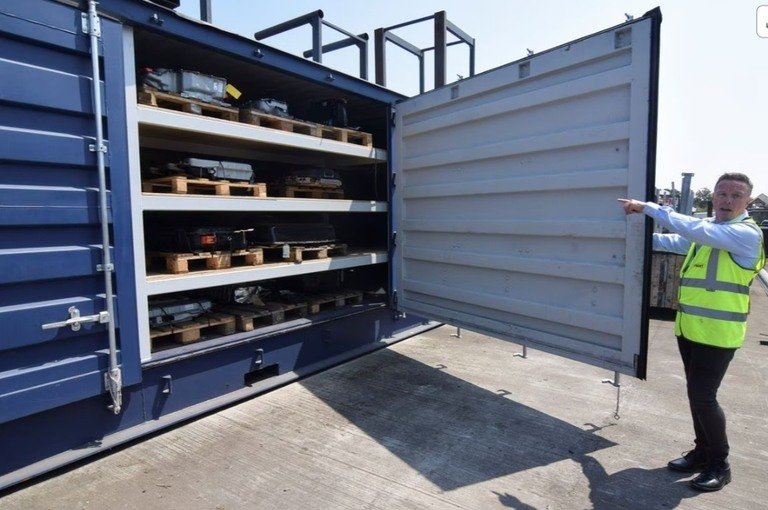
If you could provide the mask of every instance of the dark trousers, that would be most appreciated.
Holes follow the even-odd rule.
[[[688,397],[694,426],[696,451],[705,454],[709,465],[715,467],[727,466],[729,447],[726,431],[726,419],[724,413],[717,400],[717,392],[728,367],[735,354],[736,349],[714,347],[690,341],[682,337],[678,337],[678,345],[685,371]]]

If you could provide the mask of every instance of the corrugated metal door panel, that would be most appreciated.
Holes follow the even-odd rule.
[[[56,187],[37,185],[33,186],[21,185],[0,185],[0,202],[3,213],[0,217],[0,226],[14,226],[50,225],[52,207],[56,212],[56,221],[58,225],[91,225],[98,224],[99,216],[98,189],[88,189],[64,186]],[[93,242],[100,242],[100,237],[93,237]]]
[[[20,2],[16,0],[1,0],[0,5],[0,32],[12,36],[18,36],[24,39],[37,41],[42,45],[49,45],[55,48],[59,53],[65,50],[75,51],[86,54],[89,50],[89,39],[82,36],[80,12],[68,6],[53,2],[36,0]],[[56,62],[47,61],[46,66],[55,66]]]
[[[397,234],[393,267],[397,305],[403,311],[454,324],[634,376],[645,377],[647,322],[644,309],[644,272],[647,232],[643,217],[626,218],[616,200],[620,197],[648,197],[653,181],[655,148],[655,108],[660,14],[654,11],[645,17],[397,104],[392,161],[396,178],[393,219]]]
[[[92,323],[84,324],[81,331],[73,331],[69,328],[57,330],[43,330],[38,323],[51,323],[60,320],[61,310],[74,306],[78,308],[82,315],[94,315],[106,308],[104,294],[87,296],[75,296],[47,301],[42,301],[4,307],[0,305],[0,328],[4,333],[3,346],[5,350],[15,349],[53,341],[63,342],[71,338],[94,333],[104,334],[107,326],[100,324]]]
[[[0,98],[3,102],[0,124],[0,264],[5,270],[0,275],[0,423],[105,392],[103,374],[108,366],[106,326],[102,324],[83,324],[78,332],[70,328],[42,329],[42,325],[67,319],[69,307],[76,307],[82,315],[93,315],[105,309],[103,275],[96,270],[102,260],[98,205],[98,176],[95,154],[89,149],[95,134],[91,89],[89,43],[87,35],[81,32],[81,11],[55,2],[39,0],[28,2],[0,1]],[[127,174],[125,107],[122,61],[122,27],[102,18],[102,49],[105,80],[112,84],[112,90],[103,89],[111,177],[112,199],[129,197],[126,178],[114,177]],[[121,224],[112,224],[116,242],[131,242],[123,210]],[[124,368],[123,382],[130,384],[141,380],[137,352],[134,365]],[[132,282],[132,264],[118,269],[117,281]],[[133,290],[128,287],[126,301],[131,303]],[[123,344],[122,331],[118,331],[119,344]]]
[[[101,261],[102,255],[100,246],[54,246],[47,247],[4,250],[0,250],[0,266],[6,269],[0,276],[0,285],[11,283],[64,278],[73,278],[93,275],[94,269]]]
[[[103,392],[103,374],[108,367],[108,351],[103,351],[92,355],[67,359],[55,364],[54,366],[9,372],[0,375],[0,385],[3,389],[3,395],[0,399],[0,423],[17,418],[19,409],[24,409],[26,416],[72,402],[70,393],[96,395]],[[30,391],[30,387],[34,387],[36,391]]]
[[[40,108],[48,108],[93,115],[93,108],[91,97],[91,78],[44,68],[34,65],[0,58],[0,75],[17,77],[12,81],[6,83],[0,92],[0,99],[22,105],[30,105]],[[17,59],[24,56],[18,54]],[[104,112],[105,105],[101,104]],[[102,90],[102,104],[104,95]]]
[[[80,134],[58,133],[14,127],[0,126],[0,139],[4,143],[0,151],[0,158],[12,161],[22,161],[28,163],[70,165],[95,165],[96,159],[93,153],[89,151],[89,144],[93,143],[92,139],[84,137]]]

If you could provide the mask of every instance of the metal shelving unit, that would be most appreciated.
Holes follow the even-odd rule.
[[[354,171],[356,167],[381,166],[382,171],[386,171],[387,151],[377,148],[183,112],[135,103],[128,106],[127,118],[136,126],[132,141],[132,164],[136,175],[132,177],[133,216],[137,219],[134,229],[134,254],[138,261],[144,255],[145,235],[143,221],[144,213],[245,213],[284,213],[389,214],[388,202],[372,200],[188,195],[142,191],[138,170],[141,165],[141,150],[148,149],[207,155],[218,158],[248,160],[297,165],[321,165]],[[353,241],[347,254],[324,259],[305,260],[300,263],[268,261],[262,265],[234,267],[216,270],[199,270],[181,274],[152,273],[142,262],[137,263],[137,287],[142,359],[146,362],[154,359],[150,346],[148,322],[142,317],[150,297],[166,294],[287,277],[388,263],[386,249],[360,249]],[[126,75],[130,86],[133,79],[133,62],[126,62]],[[127,39],[127,46],[132,50],[134,41]]]

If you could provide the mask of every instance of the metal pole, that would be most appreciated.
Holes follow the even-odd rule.
[[[322,63],[322,22],[321,17],[318,16],[313,18],[310,23],[312,28],[312,58],[314,62]]]
[[[347,38],[331,43],[322,46],[320,50],[322,54],[341,49],[354,45],[358,48],[360,56],[359,55],[360,78],[368,80],[368,59],[367,55],[368,41],[369,37],[367,33],[363,33],[355,36],[351,36]],[[303,52],[304,58],[313,56],[314,48]],[[336,28],[326,22],[325,24],[334,28]]]
[[[362,35],[365,35],[364,42],[358,45],[360,52],[359,58],[360,74],[361,79],[368,80],[368,42],[367,44],[368,37],[367,33]]]
[[[386,78],[385,63],[386,55],[385,46],[384,29],[379,28],[374,31],[375,77],[375,83],[382,86],[386,86]]]
[[[437,88],[444,86],[446,82],[447,30],[446,11],[440,11],[434,14],[435,23],[434,28],[435,56],[434,67],[435,71],[434,86]]]
[[[475,45],[474,38],[473,41],[471,45],[470,44],[469,65],[469,75],[474,77],[475,73],[475,49],[476,51]]]
[[[621,375],[618,371],[614,371],[614,380],[608,379],[603,379],[602,382],[603,383],[611,384],[612,386],[616,387],[617,391],[616,396],[616,405],[614,413],[614,418],[618,421],[620,418],[620,408],[621,386],[621,380],[620,382]]]
[[[425,62],[424,55],[422,54],[418,56],[419,62],[419,73],[420,93],[425,93]]]
[[[93,75],[92,86],[95,116],[96,142],[92,149],[96,152],[99,183],[99,197],[102,246],[102,268],[104,278],[107,313],[109,317],[107,324],[109,343],[109,370],[105,377],[105,382],[113,402],[111,408],[115,414],[120,413],[122,405],[121,389],[122,385],[120,369],[118,365],[113,300],[112,275],[114,269],[110,252],[109,221],[107,199],[105,161],[104,157],[106,150],[104,143],[102,122],[101,91],[101,85],[99,61],[99,51],[100,23],[96,8],[96,1],[89,0],[88,5],[90,43],[91,47],[91,59]]]
[[[274,26],[255,33],[253,38],[259,40],[273,36],[288,30],[294,28],[310,23],[311,25],[317,18],[321,18],[325,15],[322,10],[317,10],[290,20],[284,22]]]
[[[687,173],[683,172],[682,175],[681,195],[679,211],[683,214],[690,215],[692,209],[691,196],[691,179],[694,174],[692,173]]]
[[[211,0],[200,0],[200,14],[201,20],[212,24],[212,13]]]

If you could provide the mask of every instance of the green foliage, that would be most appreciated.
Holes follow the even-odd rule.
[[[703,188],[696,191],[694,197],[694,207],[698,210],[702,211],[707,209],[707,205],[712,199],[712,193],[710,189],[706,188]]]

